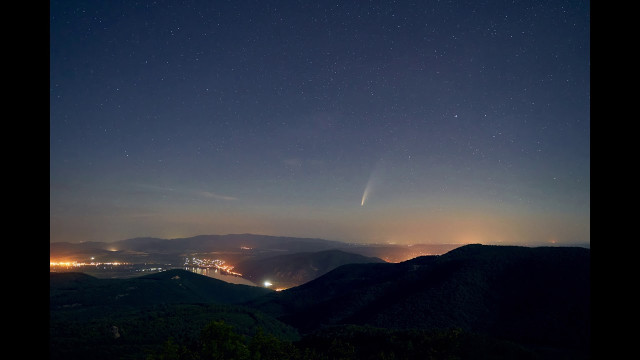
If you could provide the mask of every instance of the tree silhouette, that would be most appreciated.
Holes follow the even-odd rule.
[[[201,359],[214,360],[250,360],[250,353],[248,348],[245,344],[242,337],[233,331],[233,327],[221,321],[211,321],[202,331],[200,338],[200,350]]]

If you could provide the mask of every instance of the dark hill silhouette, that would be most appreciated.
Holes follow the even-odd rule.
[[[88,288],[92,286],[97,286],[100,281],[99,279],[84,273],[69,272],[67,273],[56,273],[50,272],[50,289],[54,295],[54,293],[67,291],[76,291],[83,288]]]
[[[335,249],[317,252],[307,252],[275,256],[266,258],[252,259],[247,260],[239,264],[235,267],[235,271],[242,273],[244,277],[258,284],[268,280],[272,283],[274,288],[282,287],[287,288],[300,285],[316,278],[342,265],[356,263],[385,263],[381,259],[373,257],[367,257]]]
[[[261,312],[237,304],[274,291],[253,286],[231,284],[226,282],[180,269],[176,269],[128,279],[100,279],[81,273],[50,273],[49,351],[51,359],[145,359],[150,351],[160,351],[169,339],[182,344],[191,344],[196,340],[205,326],[213,321],[222,321],[231,326],[241,336],[254,336],[259,328],[283,340],[292,341],[299,338],[297,330]]]
[[[534,347],[547,347],[572,351],[588,351],[590,332],[590,250],[583,248],[466,245],[439,256],[421,257],[397,264],[358,264],[344,265],[306,284],[254,300],[252,305],[307,333],[329,325],[353,324],[395,329],[435,329],[458,328],[467,331],[485,334]]]
[[[272,290],[252,286],[232,284],[216,279],[179,269],[175,269],[153,274],[127,279],[99,279],[80,273],[50,273],[50,309],[56,309],[68,307],[94,307],[99,306],[122,307],[137,307],[156,304],[185,303],[204,303],[229,304],[245,302],[271,292]]]

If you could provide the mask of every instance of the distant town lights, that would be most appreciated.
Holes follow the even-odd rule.
[[[60,262],[50,261],[50,267],[56,267],[60,266],[65,267],[76,267],[89,266],[106,265],[113,266],[128,265],[128,263],[118,262],[108,262],[104,263],[98,262],[99,263],[90,262],[92,263],[79,262],[75,261],[71,262],[67,261],[68,262]]]

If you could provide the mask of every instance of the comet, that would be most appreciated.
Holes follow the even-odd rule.
[[[382,159],[380,159],[374,168],[369,178],[365,187],[361,202],[361,206],[362,208],[369,197],[374,187],[374,185],[377,181],[377,179],[381,177],[380,176],[382,165]]]
[[[365,201],[366,201],[370,191],[371,187],[371,179],[370,179],[367,184],[366,186],[362,197],[361,206],[364,206]]]

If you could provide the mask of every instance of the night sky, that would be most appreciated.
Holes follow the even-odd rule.
[[[590,243],[590,10],[588,1],[204,1],[64,1],[50,1],[50,241],[114,241],[143,236],[173,238],[207,234],[250,233],[376,243],[469,243],[535,245]]]

